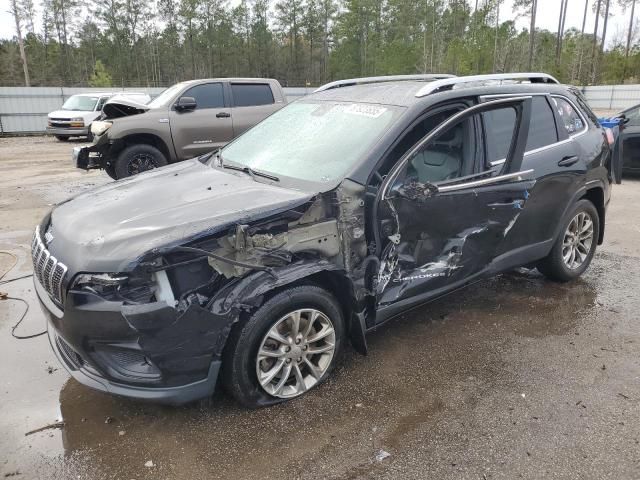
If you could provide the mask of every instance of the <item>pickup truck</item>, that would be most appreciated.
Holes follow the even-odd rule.
[[[220,148],[286,104],[284,92],[278,81],[271,79],[249,78],[220,78],[216,79],[202,79],[178,83],[168,88],[148,104],[143,104],[127,98],[119,98],[105,102],[102,118],[92,124],[93,145],[85,147],[76,147],[73,151],[73,161],[78,168],[87,169],[103,168],[113,179],[124,178],[141,172],[198,156]]]

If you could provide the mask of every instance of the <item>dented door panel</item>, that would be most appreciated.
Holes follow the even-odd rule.
[[[471,276],[487,268],[501,244],[506,241],[512,229],[525,209],[534,180],[523,180],[499,185],[492,185],[437,194],[421,202],[403,197],[397,197],[386,200],[397,219],[397,233],[383,255],[381,270],[387,268],[387,272],[382,272],[377,290],[378,304],[383,306],[420,295],[431,290],[435,291]]]

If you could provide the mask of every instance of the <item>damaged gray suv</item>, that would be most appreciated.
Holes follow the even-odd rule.
[[[579,92],[544,74],[509,74],[458,78],[432,75],[370,78],[335,82],[283,108],[217,152],[161,168],[81,194],[55,207],[36,229],[32,244],[36,291],[48,319],[50,340],[57,357],[76,380],[92,388],[123,396],[179,404],[210,396],[219,382],[241,403],[254,408],[301,396],[328,378],[347,340],[363,354],[367,349],[365,334],[402,312],[480,279],[523,265],[533,265],[550,278],[561,282],[575,279],[586,270],[604,236],[605,212],[610,197],[614,159],[604,133]]]

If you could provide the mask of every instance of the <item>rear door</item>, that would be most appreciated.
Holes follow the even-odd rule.
[[[223,82],[212,82],[194,86],[186,90],[180,97],[193,97],[197,103],[195,109],[180,111],[173,106],[170,112],[170,124],[172,136],[179,160],[190,158],[209,152],[226,144],[233,138],[233,127],[229,102],[225,100],[224,87]]]
[[[382,249],[375,287],[377,295],[378,321],[382,321],[400,311],[464,284],[488,269],[496,256],[498,249],[507,238],[519,217],[527,208],[529,192],[535,183],[531,171],[523,171],[521,166],[527,137],[531,105],[530,96],[495,101],[470,107],[455,115],[421,140],[406,153],[385,179],[378,198],[379,237],[382,241]],[[502,172],[477,168],[486,139],[477,132],[481,114],[513,109],[515,122]]]
[[[514,227],[508,242],[504,242],[499,248],[497,253],[501,254],[516,249],[535,245],[543,255],[553,242],[557,228],[565,212],[565,208],[571,203],[574,196],[584,183],[588,164],[585,154],[572,138],[585,132],[586,124],[583,118],[576,114],[569,117],[569,107],[573,107],[565,97],[552,97],[548,95],[533,95],[532,100],[531,120],[523,162],[523,170],[534,170],[537,181],[531,192],[531,199],[528,203],[528,207]],[[505,141],[513,127],[514,114],[498,116],[489,113],[482,116],[487,139],[487,158],[491,166],[498,172],[503,168],[504,161]],[[562,110],[566,115],[556,114],[555,110]],[[488,101],[494,98],[484,98]]]
[[[231,96],[233,104],[232,112],[234,137],[238,136],[277,110],[282,107],[282,103],[277,105],[270,83],[253,83],[231,82],[230,85]]]

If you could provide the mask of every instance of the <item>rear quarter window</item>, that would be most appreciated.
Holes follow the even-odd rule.
[[[570,136],[583,132],[585,126],[585,122],[574,106],[566,99],[559,97],[553,97],[552,100],[557,111],[562,124]]]
[[[274,104],[274,99],[270,85],[266,84],[243,84],[233,83],[231,87],[234,102],[234,106],[239,107],[256,106]]]

